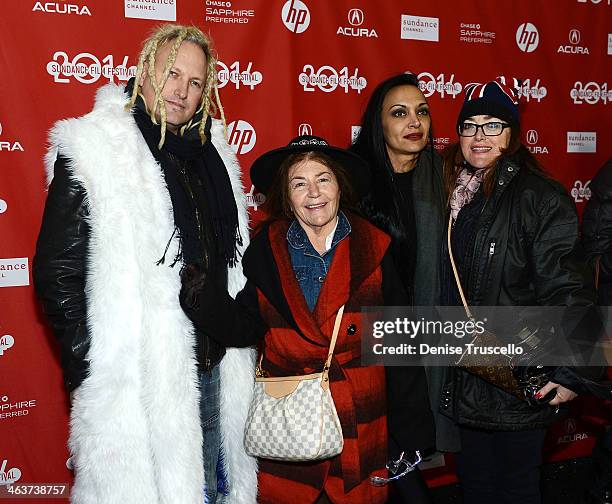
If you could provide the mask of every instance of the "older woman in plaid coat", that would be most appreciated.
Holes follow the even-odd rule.
[[[330,459],[301,463],[259,460],[259,500],[261,504],[311,504],[325,498],[334,503],[384,503],[387,499],[387,487],[371,485],[371,476],[387,476],[388,410],[395,419],[402,418],[401,446],[405,451],[433,446],[433,423],[428,403],[424,371],[419,368],[406,368],[399,388],[408,393],[388,406],[385,368],[361,366],[361,310],[362,306],[403,305],[407,299],[388,253],[389,237],[365,220],[347,210],[353,197],[367,185],[367,169],[358,156],[330,146],[321,138],[306,136],[296,138],[286,147],[269,152],[258,159],[251,169],[251,178],[257,189],[266,194],[270,219],[253,239],[243,258],[243,268],[248,283],[234,303],[222,296],[202,296],[217,301],[215,309],[199,310],[198,296],[184,291],[184,303],[194,322],[208,328],[219,327],[218,339],[227,345],[244,346],[259,341],[262,354],[262,368],[271,376],[301,375],[320,371],[326,358],[336,314],[341,305],[345,306],[330,372],[330,387],[343,430],[344,448],[341,454]],[[215,288],[204,280],[201,291]]]

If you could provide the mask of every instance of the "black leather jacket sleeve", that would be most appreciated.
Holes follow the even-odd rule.
[[[582,239],[586,253],[592,264],[599,260],[599,304],[606,306],[612,305],[612,158],[610,158],[599,171],[589,186],[593,193],[584,210],[583,217]]]
[[[592,279],[579,238],[577,213],[568,194],[553,193],[542,201],[536,211],[537,217],[532,221],[537,224],[532,227],[530,234],[532,250],[532,278],[538,305],[545,306],[587,306],[595,303]]]
[[[78,387],[87,374],[88,366],[87,354],[89,349],[90,341],[86,319],[85,277],[86,273],[86,255],[89,235],[88,210],[85,198],[85,191],[79,183],[71,177],[66,167],[68,160],[59,155],[54,167],[54,177],[49,189],[33,264],[33,277],[35,290],[42,304],[43,310],[60,344],[61,360],[66,386],[70,392]]]

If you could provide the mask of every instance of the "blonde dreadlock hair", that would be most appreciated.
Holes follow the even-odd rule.
[[[154,103],[146,105],[153,123],[157,125],[156,113],[159,108],[161,123],[161,138],[157,148],[162,148],[165,140],[166,126],[166,108],[161,93],[166,83],[171,69],[174,64],[180,45],[185,41],[194,43],[202,49],[206,57],[207,63],[207,74],[200,105],[195,113],[203,112],[202,120],[193,124],[193,118],[179,129],[180,136],[198,125],[198,131],[202,144],[206,141],[205,127],[208,117],[213,117],[219,112],[225,129],[226,125],[224,112],[220,99],[217,85],[216,56],[213,52],[211,40],[197,27],[172,24],[165,24],[157,27],[143,43],[143,48],[139,56],[132,95],[126,109],[134,107],[137,97],[140,93],[141,87],[139,83],[145,70],[145,62],[147,66],[147,75],[155,92]],[[167,43],[172,43],[159,83],[156,78],[155,64],[157,49]]]

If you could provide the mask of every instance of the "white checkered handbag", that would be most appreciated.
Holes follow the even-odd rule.
[[[329,386],[328,374],[344,309],[343,305],[337,313],[327,359],[322,372],[299,376],[265,378],[260,376],[261,358],[255,383],[254,394],[248,414],[244,441],[246,451],[249,455],[262,458],[286,461],[306,461],[330,458],[342,452],[344,442],[342,430]]]

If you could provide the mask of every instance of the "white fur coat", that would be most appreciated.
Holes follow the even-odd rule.
[[[162,172],[146,144],[130,112],[125,111],[126,96],[121,88],[109,83],[98,91],[93,111],[81,118],[59,121],[50,132],[50,148],[45,160],[50,180],[58,152],[69,159],[70,174],[84,187],[89,211],[90,236],[86,261],[86,283],[88,326],[91,335],[90,374],[76,391],[72,407],[69,444],[75,468],[75,481],[70,501],[75,504],[202,504],[204,484],[194,330],[179,304],[179,267],[155,266],[174,229],[172,209]],[[229,349],[221,364],[221,424],[223,445],[229,477],[230,503],[256,503],[257,486],[256,461],[243,451],[243,432],[252,392],[254,357],[251,349]],[[247,208],[237,160],[224,138],[222,125],[215,120],[211,137],[227,168],[238,207],[240,232],[248,245]],[[245,283],[240,264],[229,272],[229,292],[234,296]],[[166,256],[174,257],[179,245],[175,238]]]

